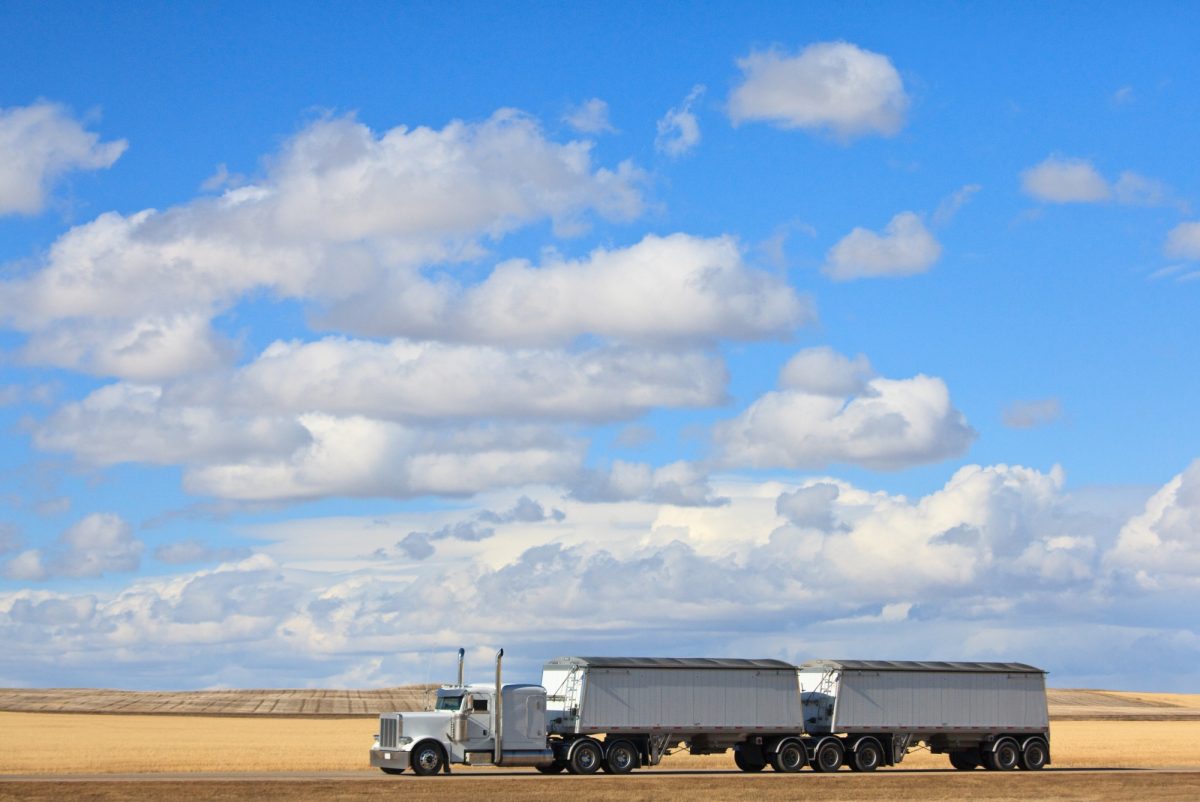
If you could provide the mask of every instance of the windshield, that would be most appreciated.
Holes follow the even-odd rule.
[[[444,711],[459,711],[462,700],[462,695],[450,696],[445,696],[439,695],[437,699],[435,710]]]

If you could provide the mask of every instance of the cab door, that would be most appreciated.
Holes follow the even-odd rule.
[[[490,746],[493,736],[492,729],[492,712],[491,696],[484,694],[471,694],[466,698],[467,730],[469,748],[474,749],[481,748],[485,742]]]

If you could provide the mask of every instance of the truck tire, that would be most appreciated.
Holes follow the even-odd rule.
[[[1020,767],[1025,770],[1040,770],[1047,764],[1049,756],[1048,745],[1040,738],[1033,738],[1025,743],[1020,756]]]
[[[794,741],[785,742],[776,752],[771,755],[770,761],[773,769],[778,772],[789,773],[800,771],[807,764],[807,754],[802,745]]]
[[[963,771],[976,769],[980,764],[978,750],[957,750],[949,753],[949,760],[954,769]]]
[[[607,746],[602,768],[607,772],[615,774],[626,774],[638,767],[639,761],[638,752],[635,746],[627,741],[619,741]]]
[[[873,738],[865,738],[858,742],[849,757],[849,764],[852,771],[861,772],[873,771],[883,763],[883,751],[881,745]]]
[[[761,772],[765,767],[765,761],[761,758],[761,753],[755,746],[755,751],[745,750],[739,748],[735,748],[734,753],[734,761],[736,766],[743,772]]]
[[[986,769],[996,771],[1007,771],[1015,769],[1019,763],[1021,751],[1016,742],[1010,738],[1002,738],[992,750],[984,754],[984,765]]]
[[[566,767],[564,764],[557,760],[549,764],[535,766],[535,769],[539,772],[546,775],[562,773]]]
[[[812,763],[813,769],[818,772],[825,773],[837,772],[843,764],[845,756],[844,749],[840,741],[834,738],[830,738],[823,741],[817,746]]]
[[[444,768],[445,760],[441,746],[433,741],[426,741],[417,745],[412,751],[410,760],[413,773],[419,776],[432,776],[437,774]]]
[[[381,767],[381,771],[386,774],[391,775],[399,775],[404,772],[404,768],[397,768]]]
[[[573,774],[592,774],[600,769],[603,759],[603,751],[598,742],[590,739],[584,739],[575,743],[569,752],[567,763],[567,770]]]

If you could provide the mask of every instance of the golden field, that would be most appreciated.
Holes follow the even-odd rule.
[[[314,718],[63,714],[0,712],[0,774],[100,774],[222,772],[325,772],[370,771],[365,762],[377,721],[372,718]],[[1052,721],[1052,749],[1055,768],[1172,767],[1200,767],[1200,720],[1104,720]],[[682,753],[668,756],[658,770],[732,769],[730,754],[695,757]],[[947,758],[918,751],[909,755],[897,770],[947,768]],[[455,767],[458,772],[480,771]]]

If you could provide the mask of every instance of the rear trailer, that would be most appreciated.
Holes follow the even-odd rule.
[[[841,740],[842,759],[853,768],[868,770],[900,761],[909,748],[922,742],[935,754],[948,754],[953,767],[966,770],[981,766],[998,771],[1020,767],[1035,770],[1050,763],[1048,718],[1043,670],[1022,663],[817,660],[804,663],[797,669],[804,711],[804,729],[813,740]],[[813,755],[813,767],[820,769],[822,758],[830,765],[836,762],[836,747],[831,745],[825,755],[818,748]]]
[[[693,754],[720,753],[748,742],[775,750],[786,740],[801,742],[803,709],[794,665],[776,660],[692,658],[562,657],[545,663],[541,682],[547,691],[548,730],[564,767],[574,770],[572,759],[578,749],[598,749],[603,760],[614,752],[624,762],[634,753],[635,765],[656,765],[668,748],[682,742]],[[791,750],[788,758],[803,765],[803,755]],[[760,769],[767,758],[759,756]]]

